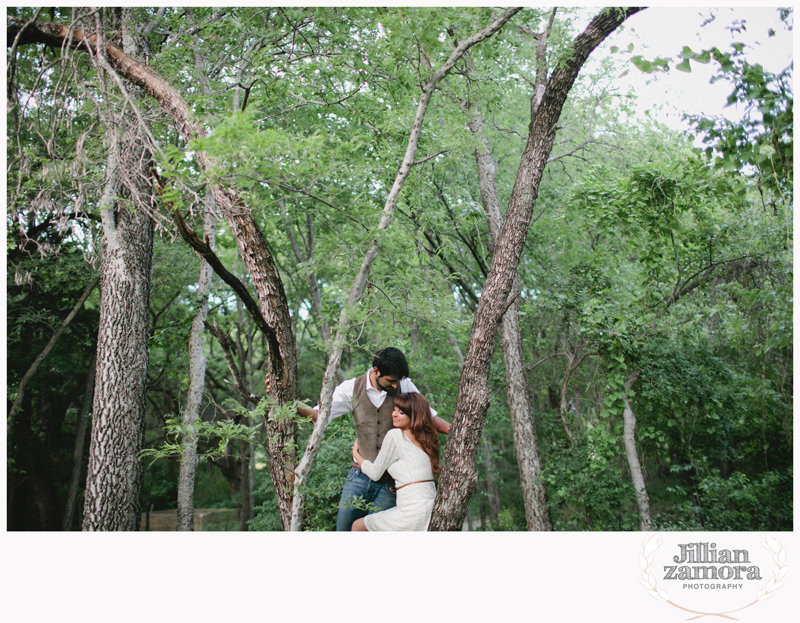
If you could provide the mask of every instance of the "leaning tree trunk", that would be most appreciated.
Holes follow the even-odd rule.
[[[636,418],[629,401],[629,393],[641,374],[638,370],[630,374],[624,383],[623,402],[623,415],[624,429],[623,434],[625,450],[635,492],[637,507],[639,514],[641,531],[651,531],[651,521],[649,505],[649,497],[646,490],[644,478],[637,452],[635,437]]]
[[[575,40],[571,52],[559,65],[550,78],[540,105],[536,108],[536,97],[532,97],[532,114],[528,138],[490,268],[473,324],[465,362],[460,380],[455,410],[444,458],[444,463],[429,530],[461,530],[467,507],[476,482],[475,457],[491,395],[488,385],[488,374],[501,319],[509,304],[509,298],[530,222],[542,174],[551,151],[560,114],[568,94],[581,68],[595,48],[629,16],[640,9],[634,8],[611,8],[602,10]]]
[[[266,241],[249,208],[245,206],[234,190],[216,185],[210,188],[217,207],[227,221],[242,258],[253,280],[260,308],[250,313],[257,313],[262,321],[259,325],[266,334],[269,345],[268,370],[271,380],[271,395],[280,406],[297,398],[297,367],[295,345],[284,287]],[[58,49],[65,45],[81,50],[102,48],[105,60],[118,76],[143,89],[157,101],[163,111],[169,115],[182,138],[187,141],[205,136],[205,130],[201,123],[191,120],[189,106],[177,91],[150,67],[135,60],[116,47],[99,41],[97,36],[81,29],[54,22],[27,22],[16,18],[7,18],[7,40],[9,46],[42,43]],[[297,425],[287,419],[279,420],[270,415],[265,420],[270,473],[277,496],[279,509],[284,529],[290,528],[295,459],[293,450]],[[216,161],[203,152],[196,152],[197,163],[204,172],[215,169]]]
[[[107,130],[111,143],[107,171],[108,178],[100,206],[103,231],[102,279],[92,431],[84,507],[83,530],[121,530],[134,531],[139,529],[143,483],[143,466],[139,456],[144,443],[149,326],[149,305],[154,223],[148,215],[151,194],[147,171],[152,156],[144,144],[143,129],[132,116],[107,112]],[[132,35],[131,9],[123,9],[120,28],[126,53],[136,54],[137,42]]]
[[[519,317],[520,310],[519,299],[516,298],[502,317],[501,340],[506,376],[506,395],[510,413],[516,455],[522,489],[527,528],[531,531],[549,531],[553,529],[547,502],[546,490],[542,478],[542,464],[530,405],[529,386],[526,378]],[[483,119],[476,112],[469,121],[469,128],[483,144],[475,152],[481,198],[487,216],[492,247],[496,244],[502,224],[502,216],[496,189],[496,168],[483,129]],[[512,291],[519,289],[516,280]]]

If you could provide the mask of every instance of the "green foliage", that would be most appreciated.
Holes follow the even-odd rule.
[[[253,520],[249,522],[248,529],[252,531],[282,531],[283,529],[278,508],[277,498],[273,498],[267,500],[262,504],[255,507]],[[271,484],[264,481],[263,488],[259,491],[264,493],[264,490],[274,491]]]
[[[142,510],[153,509],[175,509],[177,505],[177,490],[178,468],[177,461],[161,461],[151,466],[145,472],[142,499]]]
[[[669,60],[662,58],[656,58],[651,61],[644,58],[640,55],[636,55],[631,58],[631,63],[641,71],[650,74],[662,71],[668,71],[669,67]],[[683,64],[677,68],[685,71]]]
[[[524,529],[516,524],[509,509],[503,509],[498,515],[498,517],[496,521],[488,520],[477,529],[479,531],[488,531],[492,532],[499,531],[518,531]]]
[[[140,454],[141,458],[149,458],[153,462],[159,459],[180,457],[183,451],[183,437],[191,439],[190,443],[201,444],[207,449],[198,455],[199,459],[215,460],[226,455],[228,444],[235,440],[245,442],[257,441],[262,420],[269,411],[269,417],[276,420],[291,419],[299,421],[297,413],[297,401],[279,406],[271,396],[265,396],[251,411],[232,400],[227,401],[232,418],[219,420],[199,421],[192,425],[184,425],[181,418],[165,416],[164,432],[165,440],[160,448],[145,448]],[[251,425],[240,423],[242,419],[256,423]]]
[[[741,104],[744,109],[743,120],[736,122],[724,118],[695,115],[687,117],[702,136],[706,154],[719,169],[742,171],[749,175],[755,173],[759,189],[765,195],[764,199],[774,207],[776,202],[788,207],[793,201],[793,112],[792,65],[777,74],[765,70],[761,65],[749,63],[743,45],[733,43],[730,52],[723,52],[716,48],[696,54],[686,47],[681,55],[688,66],[689,59],[707,63],[711,57],[719,68],[711,83],[722,80],[732,84],[733,88],[727,99],[727,105]]]
[[[716,473],[700,480],[694,490],[677,487],[671,491],[684,500],[654,518],[654,529],[662,530],[711,531],[760,531],[791,530],[793,523],[792,469],[788,473],[764,472],[754,481],[741,472],[735,472],[726,478]]]
[[[575,440],[574,444],[563,444],[548,450],[542,479],[547,485],[548,500],[555,530],[635,530],[638,525],[633,488],[622,467],[622,457],[619,442],[620,431],[597,427]]]
[[[581,449],[590,443],[608,463],[609,470],[596,480],[585,450],[576,457],[564,453],[564,428],[557,425],[558,389],[565,373],[564,356],[547,359],[535,372],[548,408],[540,407],[537,420],[552,512],[557,528],[600,525],[636,529],[632,489],[619,486],[626,481],[622,450],[623,383],[632,370],[642,371],[634,391],[628,392],[637,421],[637,440],[652,509],[672,508],[681,501],[659,484],[661,477],[696,493],[699,505],[714,499],[714,490],[699,485],[716,472],[739,470],[755,481],[769,468],[786,480],[787,430],[791,428],[790,393],[778,397],[791,365],[781,348],[792,349],[785,275],[792,272],[781,245],[786,235],[782,215],[760,209],[752,187],[739,175],[710,167],[683,142],[671,140],[660,144],[661,153],[646,151],[624,168],[589,165],[567,195],[567,206],[530,234],[530,251],[548,270],[537,274],[536,288],[523,311],[530,321],[529,345],[543,354],[566,350],[573,354],[596,350],[598,366],[573,372],[569,382],[567,421]],[[748,518],[738,515],[744,527]]]
[[[313,471],[309,479],[306,494],[304,529],[308,531],[326,531],[335,530],[337,511],[345,479],[352,462],[352,453],[351,449],[355,439],[355,435],[351,418],[344,416],[331,421],[326,431],[326,435],[317,457]]]
[[[191,438],[196,443],[204,443],[210,448],[198,455],[200,459],[211,459],[220,458],[225,455],[227,445],[234,440],[249,442],[255,440],[260,424],[249,426],[237,423],[233,420],[200,421],[192,425],[183,425],[180,418],[171,417],[167,415],[165,419],[164,432],[166,440],[160,448],[145,448],[140,454],[140,458],[149,458],[151,466],[157,459],[179,458],[184,450],[182,440],[184,436]],[[242,408],[237,406],[237,410],[249,416],[249,412]]]
[[[194,505],[196,509],[231,509],[240,503],[239,496],[232,494],[230,485],[218,468],[213,465],[208,461],[199,461],[196,467],[195,474],[195,488]],[[256,486],[257,499],[261,497],[258,491]],[[152,466],[157,468],[159,462]],[[174,505],[175,500],[171,500]]]
[[[335,530],[337,512],[342,490],[347,473],[352,462],[351,448],[355,439],[355,435],[351,419],[346,416],[330,421],[305,491],[306,496],[304,528],[307,531],[328,531]],[[264,503],[256,507],[253,521],[249,526],[255,530],[282,530],[276,500],[269,497]],[[265,478],[259,490],[262,495],[272,491],[272,484]]]
[[[637,417],[637,441],[657,525],[672,529],[786,529],[791,516],[793,309],[791,251],[793,104],[790,69],[775,75],[749,63],[742,47],[696,52],[686,46],[676,59],[631,59],[641,71],[691,70],[693,63],[713,63],[732,86],[730,100],[748,107],[744,122],[695,119],[707,149],[694,151],[691,135],[678,136],[633,114],[632,94],[612,94],[626,52],[600,59],[596,70],[581,72],[559,122],[556,151],[577,156],[555,159],[545,170],[519,271],[522,332],[536,423],[555,529],[631,530],[639,527],[622,441],[623,388],[632,371],[642,373],[629,397]],[[211,7],[140,9],[159,24],[149,32],[150,65],[185,97],[194,119],[212,131],[188,145],[166,123],[149,126],[161,150],[157,165],[169,185],[163,196],[199,231],[201,201],[210,183],[228,184],[253,212],[280,270],[295,325],[301,397],[316,403],[327,356],[321,324],[335,326],[401,160],[421,85],[463,39],[489,23],[496,8],[231,7],[217,20]],[[453,413],[460,369],[453,342],[465,353],[472,319],[492,257],[474,158],[480,143],[466,126],[472,113],[481,113],[497,170],[499,203],[507,205],[527,130],[538,40],[510,26],[472,51],[440,85],[422,129],[418,159],[405,185],[364,296],[350,315],[354,322],[340,365],[348,378],[365,372],[375,349],[392,343],[408,354],[412,378],[446,420]],[[100,245],[95,206],[105,179],[107,139],[94,104],[118,105],[96,87],[97,74],[86,56],[22,45],[10,66],[9,97],[36,103],[8,109],[8,396],[91,277]],[[153,262],[145,495],[146,508],[173,508],[181,436],[195,436],[202,457],[213,458],[253,439],[267,400],[253,412],[238,405],[219,346],[206,334],[206,394],[200,423],[190,429],[166,414],[179,413],[188,385],[186,343],[196,301],[197,258],[160,229]],[[52,508],[64,499],[79,404],[98,322],[95,292],[29,387],[30,399],[10,436],[8,461],[15,506],[9,513],[11,529],[42,525],[32,483],[53,483]],[[489,376],[492,399],[477,463],[480,481],[471,506],[485,517],[490,483],[500,495],[501,515],[482,530],[518,530],[525,523],[499,351]],[[332,530],[354,438],[351,421],[341,417],[330,425],[306,490],[306,530]],[[253,393],[260,394],[268,350],[226,285],[214,279],[209,312],[236,343],[236,362]],[[205,460],[198,467],[196,506],[220,508],[241,503],[220,469]],[[255,530],[281,530],[274,490],[257,448]],[[547,42],[549,70],[562,63],[581,20],[577,10],[559,9]],[[229,226],[219,221],[216,252],[226,266],[250,286]],[[530,6],[518,14],[513,25],[542,33],[551,11]],[[217,158],[218,169],[201,174],[196,155],[200,149]],[[49,18],[68,23],[71,11],[55,8]],[[302,450],[310,425],[301,423],[296,452]],[[34,9],[11,7],[8,14],[32,18]],[[310,283],[319,289],[322,307],[316,310]],[[290,405],[273,415],[293,418]],[[773,505],[760,518],[757,504]],[[566,411],[559,409],[564,382]]]

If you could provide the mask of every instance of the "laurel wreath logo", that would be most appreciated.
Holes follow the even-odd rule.
[[[778,538],[766,535],[766,539],[761,545],[772,553],[775,564],[772,576],[764,587],[758,592],[756,600],[738,609],[726,612],[701,612],[688,609],[670,600],[667,592],[658,587],[655,576],[648,569],[654,561],[654,555],[662,542],[658,534],[654,534],[645,538],[638,560],[642,571],[642,577],[638,580],[648,591],[650,595],[659,601],[663,601],[679,609],[699,615],[686,620],[698,619],[707,616],[715,616],[735,620],[735,618],[727,615],[743,610],[759,602],[771,598],[784,584],[784,578],[788,570],[786,562],[786,552]]]

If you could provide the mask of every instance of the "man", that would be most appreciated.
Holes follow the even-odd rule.
[[[371,462],[376,458],[386,433],[393,428],[391,415],[393,408],[394,396],[399,393],[419,392],[408,376],[408,365],[404,354],[397,348],[389,347],[378,351],[373,359],[372,368],[360,377],[348,380],[337,386],[333,393],[329,421],[351,412],[355,422],[360,453]],[[396,503],[395,493],[389,490],[395,483],[387,471],[379,482],[373,482],[354,462],[344,485],[337,515],[336,531],[350,531],[354,521],[370,513],[394,507]],[[450,424],[436,416],[436,412],[431,409],[436,429],[445,434],[449,432]],[[317,408],[298,407],[298,413],[315,421],[319,412]]]

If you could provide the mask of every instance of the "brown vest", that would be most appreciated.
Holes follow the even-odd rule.
[[[353,417],[356,427],[360,454],[368,460],[375,461],[385,436],[393,427],[391,415],[393,410],[394,393],[389,393],[380,408],[376,408],[369,399],[366,392],[367,375],[362,375],[356,379],[353,395]]]

